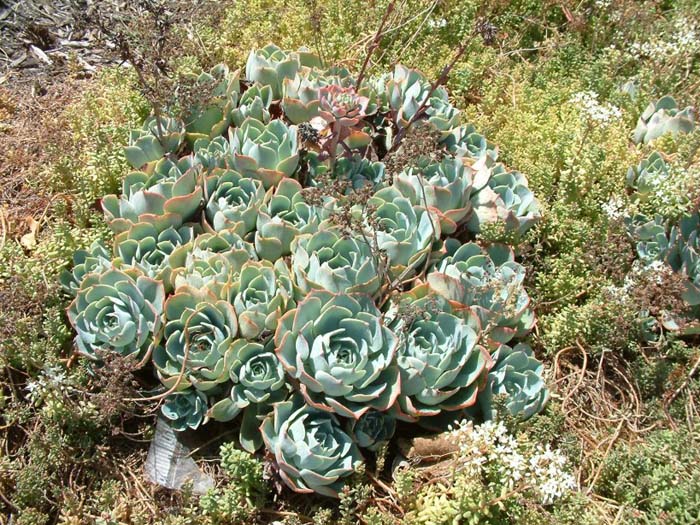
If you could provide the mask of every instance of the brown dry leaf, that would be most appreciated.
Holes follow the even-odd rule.
[[[31,250],[36,246],[36,236],[38,232],[40,224],[37,220],[30,216],[25,217],[25,221],[29,227],[30,231],[26,234],[21,237],[20,240],[21,245],[25,247],[26,249]]]

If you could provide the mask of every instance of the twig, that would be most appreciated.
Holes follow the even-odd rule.
[[[623,426],[626,420],[625,419],[621,419],[611,440],[606,448],[604,455],[601,459],[592,479],[589,483],[586,493],[590,494],[594,487],[597,480],[601,473],[604,466],[605,460],[609,454],[614,444],[617,440],[621,432]]]
[[[688,385],[693,376],[695,375],[700,367],[700,355],[695,362],[693,366],[683,382],[671,395],[664,403],[665,408],[670,406],[670,405],[680,394]]]
[[[395,1],[392,0],[387,6],[383,17],[371,43],[361,69],[356,82],[357,89],[359,90],[371,57],[378,46],[382,35],[383,29],[389,16],[394,9]]]

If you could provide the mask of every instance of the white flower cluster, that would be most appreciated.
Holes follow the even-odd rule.
[[[674,30],[668,40],[652,40],[642,43],[636,42],[631,45],[629,49],[630,53],[637,58],[647,57],[656,60],[666,59],[681,55],[697,53],[700,49],[700,36],[696,27],[692,21],[684,18],[681,18],[674,23]]]
[[[629,294],[633,287],[638,286],[641,276],[650,276],[652,280],[658,284],[662,284],[667,276],[674,272],[669,265],[662,261],[658,260],[653,260],[645,264],[637,259],[633,264],[630,272],[626,275],[622,286],[610,285],[604,289],[612,298],[624,303],[629,298]]]
[[[612,104],[599,102],[597,93],[593,91],[577,92],[571,97],[570,102],[575,105],[586,114],[588,118],[601,124],[606,125],[615,120],[621,118],[622,114],[621,110]]]
[[[34,380],[29,381],[25,387],[28,392],[30,401],[36,403],[42,400],[52,393],[56,393],[67,394],[75,390],[73,387],[68,384],[68,379],[65,370],[57,366],[55,367],[48,367],[44,369],[39,377]]]
[[[497,474],[499,482],[505,489],[510,491],[521,487],[523,491],[533,491],[543,504],[550,504],[576,487],[575,479],[569,471],[566,457],[561,452],[551,449],[550,445],[532,447],[518,441],[507,430],[502,422],[489,421],[477,426],[463,419],[451,431],[451,436],[460,447],[460,470],[471,476],[483,477],[488,471]]]
[[[616,196],[612,196],[607,203],[602,204],[601,207],[602,211],[607,215],[610,220],[616,220],[620,219],[624,217],[626,213],[626,207],[624,201],[620,198]]]

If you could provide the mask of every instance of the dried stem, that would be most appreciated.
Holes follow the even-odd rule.
[[[357,79],[356,85],[358,90],[359,90],[371,57],[374,52],[377,48],[380,40],[383,34],[383,30],[389,16],[393,12],[395,5],[395,1],[393,0],[388,4],[383,17],[371,43]]]

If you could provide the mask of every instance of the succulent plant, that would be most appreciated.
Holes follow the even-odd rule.
[[[549,394],[543,379],[543,364],[534,357],[532,350],[528,345],[520,343],[512,347],[505,345],[501,345],[493,352],[492,357],[494,364],[488,375],[487,386],[479,396],[479,407],[485,420],[492,420],[495,416],[495,411],[493,405],[493,396],[506,395],[505,405],[512,416],[520,418],[524,420],[541,411],[548,399]]]
[[[269,108],[273,100],[272,90],[270,86],[263,86],[253,85],[245,91],[243,95],[239,99],[237,107],[231,110],[231,115],[230,119],[235,126],[241,126],[246,118],[251,118],[260,122],[266,125],[270,120],[270,115]]]
[[[220,64],[215,66],[208,72],[201,72],[194,85],[204,91],[211,90],[211,96],[203,103],[194,105],[189,111],[186,119],[186,128],[188,141],[193,144],[197,139],[212,139],[223,134],[230,123],[229,113],[236,104],[240,93],[239,71],[230,72],[227,66]]]
[[[185,125],[177,119],[165,116],[158,117],[150,116],[144,123],[141,129],[132,131],[129,137],[129,145],[124,149],[125,156],[130,165],[136,169],[140,169],[147,164],[161,159],[167,154],[176,152],[184,140],[185,134]]]
[[[688,278],[683,299],[692,306],[700,305],[700,240],[697,236],[700,232],[700,216],[699,212],[694,213],[681,219],[678,225],[671,229],[670,237],[672,248],[668,257],[668,262],[673,270],[683,272]]]
[[[258,180],[244,176],[233,170],[214,169],[206,180],[207,195],[209,196],[205,209],[205,215],[208,222],[214,231],[230,230],[242,237],[255,229],[258,213],[266,198],[266,194],[262,183]]]
[[[209,174],[214,170],[218,168],[230,168],[233,164],[233,151],[229,142],[224,136],[217,136],[212,139],[204,138],[197,139],[194,143],[193,149],[195,162],[205,170]]]
[[[669,167],[660,153],[655,151],[649,155],[648,159],[644,159],[635,167],[629,167],[626,178],[628,187],[636,191],[639,196],[644,196],[655,191],[668,180],[670,173]]]
[[[400,315],[390,326],[399,335],[400,341],[396,359],[401,373],[401,390],[395,412],[398,418],[411,421],[421,417],[437,416],[440,412],[461,410],[474,404],[492,362],[487,351],[477,344],[479,337],[479,321],[472,315],[455,315],[448,301],[432,292],[426,284],[404,293],[400,300],[403,306],[420,313],[413,318]]]
[[[207,402],[206,395],[194,389],[190,388],[189,389],[174,393],[168,397],[161,408],[162,415],[170,421],[170,426],[177,431],[184,431],[188,429],[196,429],[202,424],[206,422],[207,406]]]
[[[219,299],[209,291],[183,286],[167,299],[164,309],[165,315],[165,344],[156,348],[153,354],[153,361],[161,381],[168,389],[184,390],[191,385],[203,393],[211,390],[228,380],[228,372],[233,355],[232,344],[238,332],[238,324],[233,306],[227,301]]]
[[[332,497],[338,497],[344,483],[344,479],[352,474],[362,463],[362,457],[351,437],[343,431],[335,415],[314,408],[305,404],[301,398],[295,396],[292,400],[275,404],[273,413],[264,420],[261,429],[266,447],[274,456],[282,479],[293,491],[305,493],[316,493]]]
[[[231,421],[243,410],[243,420],[241,424],[240,441],[246,450],[253,452],[262,446],[262,438],[259,429],[262,420],[272,409],[272,404],[285,400],[289,390],[285,379],[284,370],[273,349],[260,343],[240,339],[233,342],[232,359],[229,369],[229,375],[232,385],[228,396],[213,405],[208,414],[212,418],[219,421]]]
[[[640,116],[633,134],[633,141],[637,144],[643,143],[646,144],[667,133],[671,133],[675,136],[679,133],[689,133],[693,131],[695,127],[695,112],[694,108],[689,106],[682,110],[679,109],[675,100],[672,96],[666,95],[655,102],[651,102]]]
[[[297,74],[292,78],[285,78],[283,82],[283,97],[281,102],[281,106],[287,118],[294,124],[300,124],[304,122],[308,122],[319,115],[319,90],[321,86],[326,84],[317,78],[312,78],[308,75],[301,75]]]
[[[259,337],[266,331],[274,331],[282,315],[295,306],[293,285],[288,270],[283,260],[279,259],[273,264],[267,261],[258,262],[250,261],[243,266],[231,291],[232,303],[238,316],[239,330],[241,336],[247,339],[255,339]]]
[[[376,452],[381,446],[386,444],[394,435],[396,428],[396,419],[388,413],[371,410],[366,413],[358,420],[352,423],[352,434],[358,446]]]
[[[175,164],[167,160],[158,162],[152,175],[141,172],[131,172],[123,180],[121,196],[107,195],[102,199],[101,203],[107,222],[114,233],[124,232],[136,223],[147,222],[153,224],[157,229],[162,230],[170,226],[177,227],[193,219],[202,202],[202,191],[199,174],[196,168],[186,168],[189,164],[188,160]]]
[[[376,222],[377,228],[370,226],[368,230],[368,238],[375,238],[379,249],[386,252],[390,267],[390,276],[394,279],[406,274],[410,274],[426,260],[434,241],[439,240],[441,234],[439,217],[432,209],[413,205],[410,200],[402,196],[399,190],[395,187],[387,187],[376,192],[367,202],[368,206],[373,210],[373,218]],[[363,210],[359,209],[355,213],[362,214]]]
[[[275,100],[279,100],[283,95],[282,87],[284,79],[293,79],[302,67],[315,68],[321,68],[321,62],[317,56],[307,51],[287,52],[272,44],[270,44],[261,49],[251,51],[247,60],[245,72],[247,79],[258,83],[264,86],[270,86]]]
[[[162,281],[166,286],[166,291],[169,291],[170,277],[172,269],[169,259],[172,253],[179,247],[191,241],[200,230],[198,225],[185,225],[177,229],[170,227],[161,231],[151,224],[147,223],[137,223],[127,231],[116,236],[114,243],[115,263],[119,266],[136,268],[141,271],[147,276]]]
[[[662,216],[658,215],[651,219],[643,215],[636,215],[626,220],[628,231],[633,240],[636,244],[636,248],[639,259],[646,264],[657,260],[661,261],[665,260],[671,248],[672,244],[667,229],[666,221]]]
[[[111,252],[105,248],[103,244],[99,241],[94,241],[88,250],[77,250],[73,256],[73,266],[70,271],[64,270],[60,276],[60,282],[63,289],[71,296],[75,296],[85,276],[91,273],[101,273],[113,267]]]
[[[156,346],[160,335],[165,291],[162,283],[142,275],[136,271],[123,271],[112,269],[102,273],[90,273],[84,277],[75,298],[68,308],[68,317],[77,334],[75,341],[80,353],[92,359],[97,360],[101,351],[115,352],[123,356],[134,356],[140,358]]]
[[[325,142],[325,149],[334,156],[340,143],[345,143],[347,147],[352,149],[364,147],[371,142],[371,136],[362,130],[362,120],[367,116],[370,99],[357,92],[353,86],[345,87],[334,84],[319,88],[319,118],[324,121],[329,131],[328,138]]]
[[[523,266],[515,262],[512,250],[505,245],[495,244],[484,250],[474,243],[460,244],[450,240],[446,244],[446,255],[427,276],[427,281],[433,290],[455,304],[470,308],[478,316],[483,331],[490,345],[509,342],[513,337],[524,337],[534,326],[535,319],[534,312],[529,308],[530,300],[524,286],[525,270]]]
[[[329,217],[333,209],[334,201],[331,197],[325,197],[321,206],[308,204],[304,197],[301,184],[293,179],[285,178],[279,184],[272,195],[260,208],[257,219],[257,227],[255,235],[255,248],[260,258],[274,261],[290,253],[292,241],[300,234],[315,232],[323,221]]]
[[[373,294],[378,291],[382,283],[380,279],[378,262],[367,240],[360,237],[345,236],[336,229],[323,229],[313,234],[297,236],[292,243],[292,259],[291,264],[294,274],[296,284],[303,296],[313,290],[325,290],[336,293],[344,292]]]
[[[443,137],[442,142],[448,150],[451,153],[458,157],[468,157],[474,159],[479,159],[486,156],[491,162],[495,162],[498,156],[498,149],[492,144],[482,135],[478,133],[472,124],[456,127]]]
[[[504,224],[506,232],[517,232],[520,236],[527,231],[540,217],[540,208],[538,202],[529,188],[525,177],[521,172],[507,170],[500,162],[491,169],[491,176],[482,180],[486,183],[482,186],[475,182],[472,200],[473,212],[467,225],[470,231],[478,233],[484,224],[499,222]],[[483,171],[484,157],[478,163]]]
[[[247,118],[240,126],[231,132],[230,143],[235,152],[233,161],[234,167],[244,175],[252,177],[262,181],[266,189],[279,183],[284,176],[289,177],[296,171],[299,161],[296,126],[286,126],[282,120],[274,120],[265,125],[255,119]]]
[[[451,234],[471,215],[472,207],[470,199],[475,176],[474,170],[466,165],[458,158],[445,157],[440,163],[429,163],[420,167],[409,167],[394,177],[394,187],[415,206],[421,206],[435,210],[439,216],[441,233]]]
[[[397,341],[396,335],[382,324],[381,314],[370,298],[363,294],[335,294],[325,291],[317,290],[310,293],[297,306],[282,317],[276,331],[274,339],[277,354],[289,375],[299,381],[300,392],[311,406],[347,417],[357,419],[371,408],[384,411],[393,405],[399,393],[400,386],[397,368],[394,363]]]

